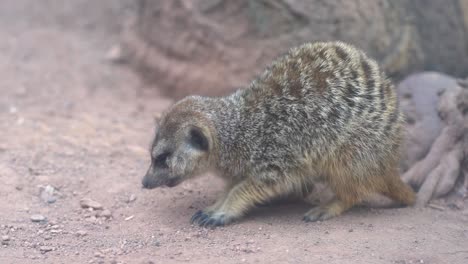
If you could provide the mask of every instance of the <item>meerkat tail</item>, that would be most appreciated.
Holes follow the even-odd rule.
[[[387,179],[387,184],[388,190],[383,194],[390,198],[396,202],[397,202],[404,205],[410,206],[414,205],[416,200],[416,196],[413,190],[408,185],[404,183],[398,175],[397,175],[393,177],[389,177],[389,179]]]

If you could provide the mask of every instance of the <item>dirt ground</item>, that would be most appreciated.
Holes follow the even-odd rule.
[[[171,100],[163,98],[140,82],[138,77],[124,67],[105,61],[106,52],[117,42],[120,27],[133,8],[133,1],[49,0],[2,0],[0,4],[0,233],[0,263],[302,263],[468,263],[468,208],[454,209],[445,206],[422,209],[381,209],[355,208],[341,217],[324,222],[304,223],[301,219],[309,206],[305,204],[284,204],[256,210],[240,222],[212,230],[189,225],[189,217],[198,210],[214,202],[222,187],[221,182],[210,175],[171,189],[142,190],[140,181],[149,163],[148,149],[154,130],[153,116],[169,105]],[[79,201],[88,197],[102,205],[104,210],[83,209]]]

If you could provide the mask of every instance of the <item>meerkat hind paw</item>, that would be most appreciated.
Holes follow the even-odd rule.
[[[336,216],[336,214],[330,211],[330,209],[318,206],[312,209],[305,214],[303,218],[304,221],[307,222],[323,221],[327,220]]]

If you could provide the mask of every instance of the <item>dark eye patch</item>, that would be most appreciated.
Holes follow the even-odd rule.
[[[192,128],[190,131],[189,138],[189,144],[193,146],[195,148],[200,150],[207,151],[209,147],[209,145],[208,141],[206,137],[200,129],[196,128]]]
[[[165,152],[157,156],[154,160],[154,166],[160,168],[168,168],[167,161],[171,154],[169,152]]]

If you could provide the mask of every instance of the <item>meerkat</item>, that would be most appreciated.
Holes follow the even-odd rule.
[[[314,183],[323,182],[334,192],[334,198],[327,203],[316,206],[304,215],[304,221],[325,220],[339,215],[372,194],[382,194],[403,205],[413,205],[416,194],[400,179],[398,166],[404,118],[400,111],[394,87],[375,61],[354,46],[341,42],[316,42],[294,47],[278,58],[246,87],[224,97],[189,96],[177,102],[162,115],[151,149],[151,165],[142,181],[143,187],[151,189],[162,185],[173,187],[185,180],[212,170],[226,180],[226,189],[223,195],[211,206],[195,213],[191,219],[192,223],[204,226],[215,226],[224,225],[240,218],[257,205],[291,194],[306,196],[313,190]]]

